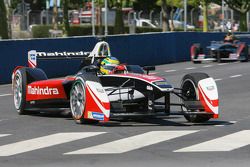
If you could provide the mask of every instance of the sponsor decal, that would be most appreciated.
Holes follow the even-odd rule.
[[[56,88],[49,88],[48,86],[44,88],[40,88],[38,85],[38,87],[34,86],[35,87],[29,86],[28,87],[28,94],[35,95],[58,95],[59,93],[58,89]]]
[[[229,54],[229,58],[230,58],[234,59],[238,57],[236,53],[231,53]]]
[[[104,114],[97,112],[91,112],[92,114],[92,118],[94,118],[94,119],[103,121],[104,119]]]
[[[204,59],[205,58],[205,54],[199,54],[198,57],[198,59]]]
[[[76,52],[68,52],[64,51],[62,52],[37,52],[37,56],[42,57],[57,56],[85,56],[86,54],[87,53],[82,51]]]
[[[215,89],[215,87],[213,86],[209,86],[208,85],[207,90],[211,91]]]
[[[104,90],[101,88],[96,88],[96,90],[100,93],[104,93]]]
[[[146,89],[149,90],[153,90],[153,87],[149,85],[147,85]]]
[[[30,59],[32,60],[36,60],[36,55],[34,54],[30,54]]]

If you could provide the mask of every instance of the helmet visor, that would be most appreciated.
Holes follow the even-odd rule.
[[[118,65],[106,65],[102,66],[103,68],[109,71],[111,71]]]

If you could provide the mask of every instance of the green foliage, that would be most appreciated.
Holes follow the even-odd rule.
[[[92,34],[92,26],[90,25],[78,26],[80,25],[75,25],[70,27],[71,30],[69,35],[67,36],[91,36]],[[40,25],[42,26],[36,25],[38,26],[34,26],[32,29],[33,38],[47,38],[50,36],[49,33],[49,29],[52,29],[52,25]],[[163,30],[159,28],[158,29],[156,28],[140,27],[137,27],[136,29],[136,33],[140,33],[155,32],[160,32]],[[117,33],[114,32],[114,28],[113,26],[109,26],[108,29],[109,35],[113,35]],[[129,32],[129,27],[124,27],[125,34]],[[59,28],[60,29],[64,28],[60,25]],[[98,27],[96,26],[95,28],[97,29]]]
[[[63,12],[63,31],[66,37],[67,36],[70,34],[70,28],[68,14],[68,8],[69,0],[62,0]]]
[[[143,27],[137,27],[136,29],[136,33],[142,33],[155,32],[162,32],[162,29],[161,28],[157,28]]]
[[[124,26],[123,17],[122,6],[122,2],[121,0],[117,0],[116,3],[116,9],[115,22],[115,26],[114,33],[117,34],[123,34],[124,32]]]
[[[167,5],[168,6],[172,6],[178,8],[183,8],[183,0],[165,0]],[[187,0],[187,2],[189,6],[198,7],[200,4],[200,0]],[[163,5],[162,4],[162,0],[156,0],[156,4],[159,6]]]
[[[225,0],[225,1],[231,9],[232,9],[240,13],[240,31],[247,31],[247,19],[246,15],[247,13],[250,9],[250,0]]]
[[[114,30],[115,34],[123,34],[124,32],[124,25],[123,18],[123,14],[121,10],[122,9],[116,9],[115,24],[115,29]]]
[[[141,10],[145,11],[147,12],[152,10],[156,10],[160,11],[159,5],[158,7],[156,3],[157,0],[136,0],[133,4],[134,9],[138,11]]]
[[[8,28],[7,19],[6,8],[3,0],[1,0],[0,3],[0,35],[2,39],[6,39],[10,38],[8,36]]]

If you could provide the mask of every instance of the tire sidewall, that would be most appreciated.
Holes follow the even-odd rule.
[[[84,121],[84,116],[86,104],[86,86],[84,80],[81,78],[77,78],[75,82],[73,83],[70,93],[70,108],[72,116],[72,117],[76,123],[81,124],[82,124],[86,121]],[[82,114],[79,118],[75,117],[72,110],[72,102],[71,104],[72,93],[74,88],[77,84],[81,84],[82,87],[84,91],[84,95],[85,101],[84,100],[85,105],[84,103],[84,108]]]
[[[14,93],[15,91],[14,89],[16,89],[15,84],[14,86],[16,78],[18,76],[21,80],[22,91],[21,100],[19,107],[18,107],[14,104],[15,107],[17,112],[21,115],[26,114],[25,110],[26,100],[26,87],[27,83],[26,72],[25,68],[21,68],[23,69],[18,69],[15,74],[14,77],[14,81],[13,86],[14,84],[13,90]],[[14,94],[13,97],[15,98]],[[14,102],[15,104],[15,99]]]
[[[195,100],[199,100],[199,97],[198,84],[200,80],[210,77],[205,73],[190,73],[192,74],[188,74],[183,77],[181,85],[181,89],[183,89],[183,85],[187,82],[190,82],[193,86],[195,90],[196,98]],[[204,122],[210,119],[210,118],[205,115],[201,115],[195,114],[197,115],[184,115],[185,118],[190,122],[198,123],[199,122]],[[188,110],[184,107],[182,107],[182,110],[184,111]]]

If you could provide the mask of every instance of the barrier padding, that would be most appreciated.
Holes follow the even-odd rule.
[[[123,63],[145,65],[157,65],[190,60],[190,46],[194,43],[200,43],[204,47],[208,45],[213,40],[222,40],[225,33],[209,33],[187,32],[173,32],[171,33],[162,33],[146,34],[134,35],[108,36],[106,39],[110,46],[112,55],[118,58]],[[30,50],[34,50],[46,52],[61,52],[65,51],[69,52],[86,51],[91,51],[99,39],[92,37],[78,37],[76,38],[68,38],[46,39],[18,40],[14,40],[0,41],[0,53],[1,57],[0,66],[0,84],[11,82],[11,76],[13,69],[17,66],[27,66],[27,52]],[[58,77],[75,74],[80,64],[80,60],[38,60],[38,67],[43,69],[45,71],[49,78],[54,77]]]

